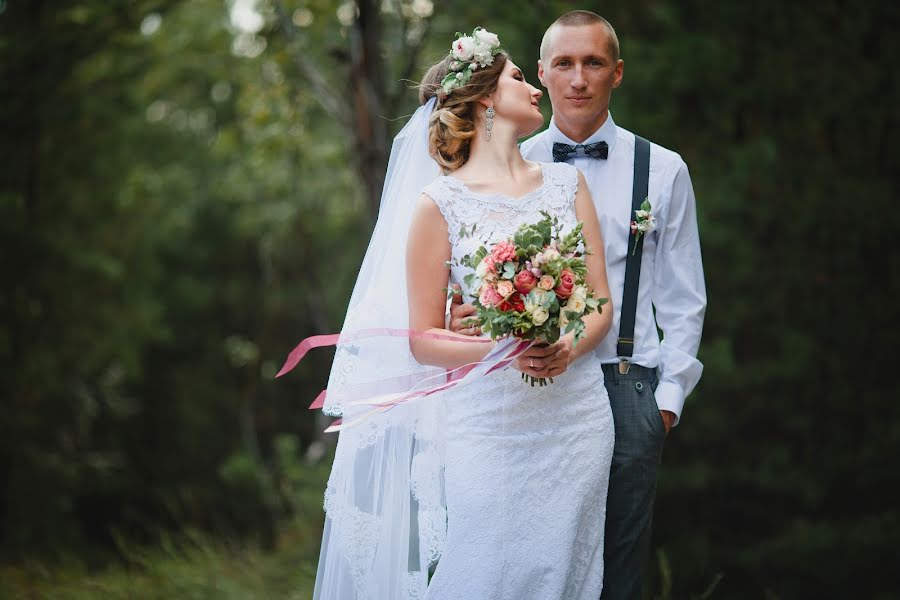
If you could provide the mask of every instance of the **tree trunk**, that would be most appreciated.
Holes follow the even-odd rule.
[[[383,112],[386,105],[385,82],[385,70],[381,55],[382,25],[379,2],[375,0],[358,0],[359,17],[351,31],[350,44],[351,70],[350,76],[355,122],[355,149],[365,190],[369,216],[373,224],[377,216],[389,150],[389,132]]]

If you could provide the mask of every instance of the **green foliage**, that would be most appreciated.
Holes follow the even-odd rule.
[[[161,529],[195,527],[259,536],[270,545],[279,526],[297,511],[281,475],[284,436],[297,440],[296,454],[306,453],[322,428],[304,408],[323,384],[327,353],[314,357],[289,381],[274,383],[276,363],[296,339],[337,328],[365,243],[365,206],[355,174],[344,162],[339,144],[318,144],[316,140],[337,138],[334,122],[323,118],[315,96],[284,75],[290,57],[274,43],[259,57],[241,48],[221,2],[146,1],[122,7],[102,2],[16,3],[0,15],[3,78],[18,83],[5,89],[1,112],[6,160],[0,166],[0,230],[5,246],[0,266],[4,280],[0,350],[4,363],[0,452],[5,489],[17,490],[2,504],[3,560],[65,553],[80,547],[91,565],[108,559],[114,526],[151,541]],[[319,260],[325,248],[330,259],[327,266]]]

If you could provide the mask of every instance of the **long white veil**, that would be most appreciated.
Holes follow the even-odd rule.
[[[439,558],[446,532],[446,506],[443,490],[442,455],[438,424],[441,402],[428,401],[403,404],[341,431],[325,497],[326,520],[314,594],[314,599],[411,599],[423,597],[430,569]],[[342,417],[346,423],[370,408],[351,404],[354,398],[409,389],[427,377],[440,376],[444,371],[418,364],[410,353],[408,338],[387,336],[363,338],[345,334],[378,328],[404,330],[409,328],[405,260],[408,233],[415,202],[424,187],[439,174],[439,168],[428,152],[428,124],[435,105],[434,97],[418,109],[394,140],[381,200],[379,216],[351,298],[342,331],[343,341],[338,343],[324,402],[325,414]]]

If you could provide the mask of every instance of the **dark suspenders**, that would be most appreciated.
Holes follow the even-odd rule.
[[[636,240],[635,232],[631,231],[628,241],[626,264],[617,351],[620,362],[618,371],[624,375],[628,372],[634,349],[634,332],[644,236]],[[633,189],[630,217],[626,222],[628,227],[635,218],[635,211],[639,210],[643,201],[648,198],[650,147],[649,141],[635,134]]]

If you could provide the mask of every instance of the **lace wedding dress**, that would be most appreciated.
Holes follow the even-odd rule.
[[[603,538],[608,479],[614,439],[613,421],[599,359],[591,352],[545,387],[531,387],[514,368],[505,370],[439,398],[441,441],[437,446],[443,454],[443,490],[446,506],[446,536],[438,564],[424,595],[428,600],[463,599],[553,600],[598,599],[603,583]],[[542,210],[558,217],[565,231],[577,224],[574,203],[578,180],[575,168],[562,163],[542,164],[543,185],[520,198],[474,193],[452,176],[440,176],[424,189],[446,218],[454,260],[473,252],[483,243],[491,244],[510,237],[520,224],[537,222]],[[450,282],[459,284],[468,300],[477,292],[466,288],[464,278],[471,270],[453,265]]]

